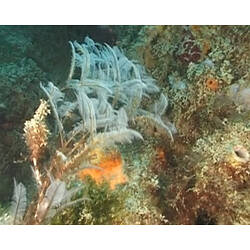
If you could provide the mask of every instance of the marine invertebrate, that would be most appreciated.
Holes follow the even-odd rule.
[[[248,111],[246,110],[250,110],[250,88],[245,88],[241,90],[240,90],[236,93],[235,100],[234,100],[237,105],[241,106],[243,110]]]
[[[147,126],[152,129],[157,131],[158,133],[162,135],[167,134],[170,138],[172,143],[173,141],[174,143],[174,136],[177,132],[177,130],[174,124],[169,121],[165,116],[163,119],[163,116],[168,107],[168,99],[162,92],[159,99],[159,100],[154,103],[151,107],[152,112],[145,111],[141,110],[141,116],[136,117],[139,125],[141,121],[144,125],[146,121]]]
[[[111,189],[114,189],[117,184],[122,184],[126,182],[127,182],[127,178],[123,172],[123,163],[120,152],[110,152],[104,153],[106,152],[99,153],[98,160],[99,161],[95,164],[98,168],[92,168],[81,170],[79,173],[79,177],[84,180],[85,176],[90,176],[99,184],[103,183],[105,180],[109,184]]]
[[[45,119],[46,117],[50,112],[50,110],[46,101],[42,100],[41,99],[39,108],[37,109],[33,118],[29,121],[25,121],[24,132],[25,140],[30,152],[30,158],[33,163],[33,167],[32,169],[36,180],[39,185],[42,185],[41,176],[39,169],[39,166],[37,165],[38,161],[41,157],[47,144],[49,132],[45,123]]]
[[[40,82],[40,86],[43,91],[44,91],[48,98],[54,114],[58,126],[61,142],[61,146],[63,146],[63,126],[58,114],[57,110],[57,106],[58,102],[62,101],[64,94],[55,87],[52,82],[49,82],[47,88],[45,88]]]
[[[40,100],[40,105],[32,119],[30,121],[26,121],[24,127],[24,132],[26,143],[30,151],[30,157],[34,164],[35,165],[39,158],[42,154],[42,152],[47,144],[48,138],[48,131],[47,127],[45,123],[45,119],[50,112],[49,106],[48,105],[46,101],[42,100]]]
[[[171,109],[169,113],[170,117],[175,123],[179,132],[174,145],[169,145],[173,159],[168,159],[169,164],[177,167],[168,169],[168,177],[162,190],[168,189],[169,182],[176,187],[176,192],[169,191],[166,195],[165,203],[168,208],[166,213],[170,221],[175,224],[186,223],[195,224],[202,217],[210,218],[206,221],[221,224],[226,223],[230,224],[239,223],[249,224],[249,165],[247,152],[249,152],[249,112],[245,112],[244,116],[236,113],[235,105],[244,111],[248,111],[248,91],[238,93],[248,86],[243,87],[242,80],[247,84],[249,79],[247,71],[249,67],[249,52],[249,45],[243,45],[249,36],[249,28],[245,27],[199,26],[191,27],[192,35],[189,35],[190,27],[166,27],[165,31],[156,32],[147,40],[149,36],[145,35],[145,41],[138,53],[145,57],[144,61],[154,76],[164,87],[170,99]],[[239,88],[233,98],[234,103],[225,94],[225,86],[234,82],[238,83],[239,78]],[[176,91],[167,79],[176,71],[186,86],[182,84]],[[179,141],[186,150],[179,155],[174,147]],[[200,142],[200,150],[190,153],[194,143],[197,147]],[[171,212],[176,209],[178,220],[173,219]],[[156,129],[152,129],[151,135],[156,135]],[[233,120],[236,124],[227,125]],[[191,74],[186,71],[187,64]],[[179,200],[177,205],[173,200]],[[245,121],[240,125],[238,121]],[[175,173],[171,175],[171,169]],[[182,166],[186,166],[185,170]]]
[[[250,132],[249,128],[245,126],[245,123],[231,122],[226,120],[223,128],[217,129],[214,128],[213,133],[203,135],[202,137],[195,141],[194,145],[184,145],[182,140],[182,146],[185,146],[186,151],[179,154],[177,150],[173,147],[166,149],[166,156],[174,155],[174,161],[169,157],[167,158],[170,165],[166,169],[166,177],[161,171],[161,178],[166,184],[160,188],[160,193],[162,198],[161,202],[164,204],[166,211],[166,217],[174,224],[192,224],[201,223],[224,224],[249,224],[249,197],[250,183],[249,144]],[[178,143],[178,137],[175,142],[174,147]],[[168,150],[172,150],[169,155]],[[203,217],[208,219],[203,221]]]
[[[250,160],[250,156],[248,151],[245,147],[240,145],[236,145],[235,147],[234,145],[233,151],[235,160],[241,162],[245,163],[249,161]]]
[[[156,114],[154,109],[152,113],[141,108],[142,98],[148,98],[148,94],[154,94],[160,92],[154,79],[148,75],[144,67],[133,61],[128,60],[121,50],[116,46],[112,48],[108,45],[103,46],[86,37],[84,44],[73,43],[70,47],[74,46],[71,66],[68,83],[69,87],[76,89],[81,94],[76,97],[85,99],[86,103],[83,107],[90,106],[92,111],[87,113],[92,115],[91,119],[93,124],[97,123],[97,129],[105,127],[108,129],[114,126],[113,122],[115,117],[123,119],[121,123],[125,124],[130,120],[134,121],[137,116],[151,116],[156,123],[166,129],[172,140],[172,135],[169,131],[169,127],[163,123],[160,117],[165,111],[167,107],[167,96],[161,94],[160,100],[163,107],[160,115]],[[80,79],[71,79],[76,68],[80,68]],[[122,107],[124,111],[117,112],[117,107]],[[97,96],[87,100],[88,95]],[[84,111],[86,117],[86,113],[83,109],[80,113]],[[158,105],[157,101],[154,105]],[[87,120],[85,116],[83,120]]]
[[[185,64],[189,64],[191,62],[195,63],[199,61],[201,59],[202,55],[202,51],[192,35],[188,33],[183,39],[183,40],[181,43],[177,53],[177,56],[180,61]]]
[[[44,220],[52,217],[61,210],[66,208],[67,207],[71,206],[76,203],[87,199],[86,197],[80,198],[71,202],[71,199],[82,187],[71,188],[70,190],[67,190],[66,185],[66,183],[60,180],[51,180],[51,182],[49,186],[45,189],[45,192],[42,197],[40,192],[40,194],[38,204],[35,213],[34,218],[35,216],[36,223],[40,223],[44,221]]]
[[[228,96],[234,103],[238,108],[239,111],[249,111],[250,109],[250,89],[248,86],[248,82],[244,81],[240,81],[239,83],[236,83],[229,86],[227,93]]]
[[[11,218],[12,220],[12,224],[17,224],[22,223],[25,212],[27,205],[26,189],[24,185],[21,183],[20,182],[17,186],[16,180],[14,178],[14,189],[12,201],[10,211]]]
[[[67,85],[63,92],[50,81],[47,86],[40,83],[41,88],[47,96],[55,118],[58,133],[53,134],[52,137],[55,141],[56,150],[52,150],[50,158],[43,162],[41,159],[48,142],[48,130],[45,123],[45,118],[50,112],[47,101],[42,101],[33,118],[25,123],[24,131],[27,145],[30,150],[30,158],[33,164],[32,168],[37,185],[38,193],[37,197],[28,208],[23,223],[34,224],[43,223],[54,215],[59,210],[85,199],[84,197],[71,202],[71,198],[80,188],[67,190],[66,185],[70,178],[74,179],[79,171],[88,168],[93,169],[81,172],[82,176],[90,175],[99,183],[106,179],[113,190],[117,184],[126,182],[127,178],[124,174],[122,169],[123,165],[121,156],[117,153],[107,154],[96,152],[104,152],[106,148],[114,147],[116,143],[129,143],[136,138],[143,139],[140,133],[128,127],[128,121],[137,115],[150,112],[139,109],[142,97],[159,91],[153,79],[147,75],[143,67],[128,60],[117,47],[112,48],[108,45],[104,46],[95,43],[90,39],[86,37],[85,44],[71,43],[73,57]],[[167,106],[167,98],[162,96],[160,102],[155,104],[154,113],[159,116],[159,121],[164,125],[160,118]],[[66,117],[70,118],[69,114],[74,112],[78,119],[78,123],[67,127],[64,123]],[[80,70],[80,79],[72,79],[79,68]],[[92,161],[98,154],[101,161]],[[77,100],[72,100],[72,89]],[[56,143],[59,135],[60,144]]]
[[[51,82],[47,84],[40,83],[40,87],[47,97],[49,102],[42,100],[33,118],[25,123],[24,134],[32,163],[32,168],[36,184],[37,194],[27,208],[23,209],[21,216],[15,223],[32,224],[48,223],[57,212],[82,201],[87,198],[79,195],[83,185],[82,181],[76,188],[71,186],[72,182],[77,181],[77,176],[79,172],[82,178],[89,174],[99,185],[105,181],[109,184],[111,190],[114,191],[117,184],[128,182],[128,178],[123,171],[123,161],[121,155],[115,149],[117,143],[130,143],[135,139],[143,139],[140,133],[128,127],[131,121],[135,121],[138,116],[150,117],[151,121],[155,123],[169,134],[172,140],[173,126],[169,123],[164,124],[162,118],[168,106],[168,97],[162,93],[159,100],[152,104],[152,110],[148,112],[146,104],[142,109],[141,100],[149,98],[149,94],[158,94],[159,90],[154,79],[149,76],[144,68],[136,62],[130,60],[116,47],[112,48],[108,45],[101,45],[86,37],[84,44],[70,43],[73,55],[66,88],[60,89]],[[51,109],[54,115],[55,127],[54,133],[50,133],[44,122]],[[75,119],[66,124],[66,120],[71,120],[72,114]],[[49,153],[44,155],[45,150]],[[140,205],[142,211],[144,206]],[[111,153],[107,153],[108,148]]]
[[[209,90],[213,91],[217,91],[219,88],[219,83],[217,79],[210,77],[205,81],[205,85]]]
[[[244,124],[230,124],[230,123],[225,126],[224,132],[217,131],[212,135],[207,138],[202,139],[194,148],[201,153],[203,150],[204,161],[200,163],[196,173],[196,184],[194,189],[193,189],[200,200],[196,200],[198,206],[205,208],[206,205],[208,207],[204,209],[210,213],[208,214],[217,219],[218,223],[224,223],[229,224],[243,222],[244,220],[248,220],[247,211],[248,211],[247,202],[241,202],[249,199],[246,194],[249,192],[249,181],[250,177],[249,166],[249,152],[248,154],[249,129],[245,128]]]

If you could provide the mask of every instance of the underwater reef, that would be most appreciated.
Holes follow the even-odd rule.
[[[108,26],[0,26],[0,131],[1,135],[0,148],[0,224],[141,225],[250,224],[250,74],[250,26]]]

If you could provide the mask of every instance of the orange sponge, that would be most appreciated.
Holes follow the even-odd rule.
[[[120,153],[116,152],[111,152],[106,154],[104,152],[100,157],[100,162],[96,165],[101,168],[99,169],[85,169],[79,172],[79,179],[83,179],[87,176],[91,177],[95,180],[97,184],[101,184],[103,181],[107,181],[110,185],[111,190],[116,188],[114,187],[118,184],[126,183],[127,181],[127,177],[123,172],[123,164],[122,159]]]
[[[219,89],[219,85],[218,81],[214,78],[208,78],[205,83],[206,87],[211,90],[213,91],[217,91]]]

